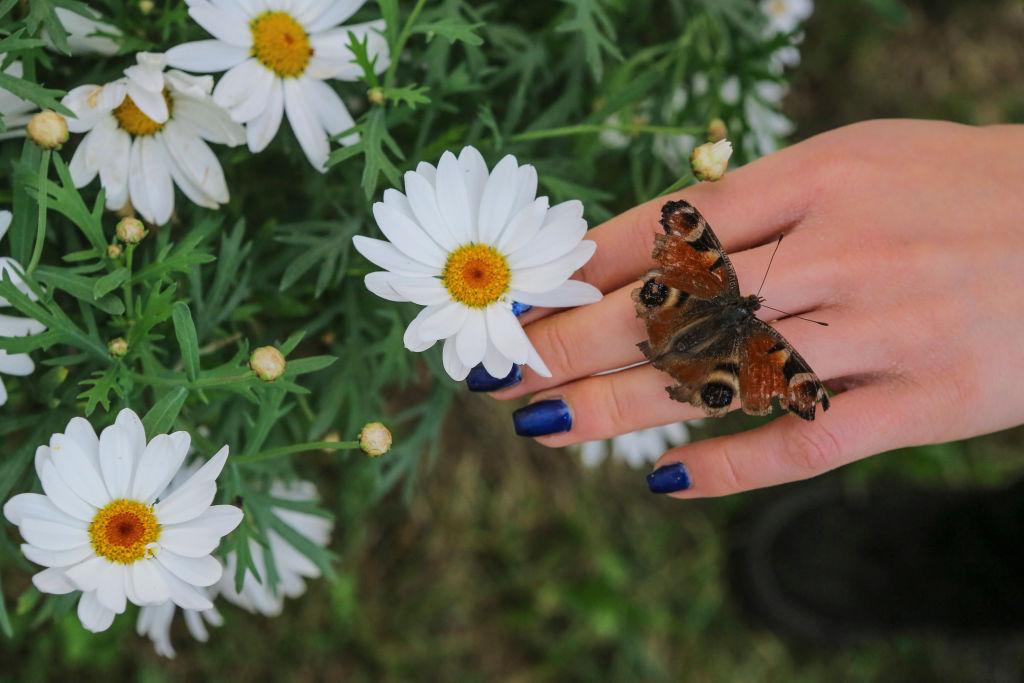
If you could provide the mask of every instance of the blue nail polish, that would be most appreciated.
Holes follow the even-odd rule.
[[[660,467],[646,476],[650,492],[661,494],[681,491],[689,489],[692,485],[691,477],[685,465],[681,461]]]
[[[517,302],[513,302],[511,310],[516,317],[518,317],[531,310],[532,310],[533,306],[528,304],[525,304]]]
[[[516,411],[513,415],[515,431],[517,435],[527,437],[538,437],[567,432],[572,428],[572,415],[568,405],[564,400],[554,399],[535,402]]]
[[[519,366],[514,365],[509,374],[503,378],[496,378],[490,375],[486,370],[483,365],[478,365],[471,370],[466,380],[467,386],[470,391],[484,393],[496,391],[516,385],[522,380],[522,373]]]

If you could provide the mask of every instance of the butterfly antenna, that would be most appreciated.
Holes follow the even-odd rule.
[[[757,292],[757,295],[760,299],[760,295],[765,283],[773,261],[778,250],[781,244],[784,234],[780,234],[775,247],[772,254],[767,268],[761,284]]]
[[[801,316],[790,313],[786,311],[762,304],[761,307],[778,312],[785,314],[787,316],[813,323],[823,326],[828,326],[828,323],[816,320],[811,319]]]

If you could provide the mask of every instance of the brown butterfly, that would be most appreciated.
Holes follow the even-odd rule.
[[[652,256],[661,266],[645,275],[643,286],[632,293],[639,317],[645,321],[649,340],[639,346],[653,366],[670,374],[679,384],[666,388],[672,399],[702,408],[711,416],[723,416],[737,394],[743,409],[747,414],[766,415],[772,411],[772,399],[778,396],[781,407],[806,420],[813,420],[819,401],[825,411],[830,405],[824,386],[805,361],[775,329],[755,316],[763,301],[758,295],[742,296],[734,269],[711,227],[695,207],[686,201],[669,201],[662,209],[661,223],[666,235],[657,235]]]

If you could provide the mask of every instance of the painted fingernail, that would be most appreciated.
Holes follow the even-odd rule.
[[[484,393],[498,391],[515,385],[522,381],[522,372],[519,366],[514,365],[509,374],[503,378],[496,378],[490,375],[486,370],[483,365],[478,365],[472,369],[467,377],[466,381],[468,389],[473,392],[480,392]]]
[[[652,493],[664,494],[686,490],[692,486],[692,480],[686,467],[681,461],[660,467],[647,475],[647,481],[649,488]]]
[[[533,306],[528,304],[525,304],[517,302],[513,302],[511,310],[516,317],[518,317],[531,310],[532,310]]]
[[[535,402],[516,411],[513,415],[514,427],[517,435],[527,437],[538,437],[561,433],[569,431],[572,426],[572,415],[568,404],[560,398]]]

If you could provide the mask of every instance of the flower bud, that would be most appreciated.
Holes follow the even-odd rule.
[[[124,357],[128,351],[128,342],[122,337],[118,337],[109,341],[108,346],[108,350],[112,356],[119,358]]]
[[[708,123],[707,132],[707,139],[711,142],[718,142],[725,139],[727,136],[727,127],[724,121],[720,118],[714,118]]]
[[[286,361],[282,353],[276,348],[272,346],[266,346],[255,349],[250,356],[249,365],[251,369],[261,380],[270,382],[275,380],[282,376],[285,370],[286,365]]]
[[[371,457],[379,457],[385,454],[390,450],[392,443],[392,434],[381,422],[373,422],[364,425],[359,435],[359,444],[362,451]]]
[[[331,431],[322,438],[322,441],[326,443],[341,443],[341,436],[339,432],[335,431]],[[335,449],[330,448],[326,448],[321,451],[328,454],[335,452],[334,451]]]
[[[727,140],[721,140],[717,142],[703,144],[695,148],[691,156],[691,165],[696,178],[703,181],[717,181],[725,174],[732,151],[732,144]]]
[[[383,105],[386,100],[385,92],[379,87],[373,87],[367,93],[367,97],[370,103],[374,105]]]
[[[123,251],[122,247],[118,244],[114,243],[107,246],[106,252],[108,259],[115,260],[121,257]]]
[[[32,116],[27,125],[26,130],[28,137],[42,148],[52,150],[60,148],[68,139],[69,135],[67,121],[63,116],[51,110],[45,110]]]
[[[143,15],[147,15],[151,13],[155,7],[155,4],[153,0],[139,0],[138,5],[139,10]]]
[[[146,235],[146,231],[143,223],[139,219],[132,217],[124,217],[116,224],[116,234],[118,239],[127,244],[136,244],[142,241]]]

